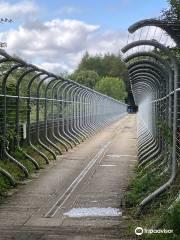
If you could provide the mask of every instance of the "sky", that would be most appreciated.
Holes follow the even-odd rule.
[[[162,9],[167,9],[167,0],[89,0],[32,0],[34,1],[24,0],[21,1],[13,0],[0,1],[0,18],[7,17],[13,19],[14,23],[7,23],[1,24],[0,39],[1,42],[7,42],[7,46],[6,51],[11,54],[16,54],[27,61],[35,64],[42,68],[55,73],[66,72],[72,72],[77,66],[85,52],[87,51],[91,54],[102,54],[109,53],[118,54],[127,41],[127,30],[130,25],[139,20],[147,18],[158,17]]]

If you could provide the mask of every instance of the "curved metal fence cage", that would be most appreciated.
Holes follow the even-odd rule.
[[[155,40],[140,40],[134,41],[126,45],[122,50],[124,54],[135,48],[135,52],[129,54],[124,60],[127,65],[131,87],[134,98],[139,110],[138,115],[138,147],[139,167],[147,170],[150,172],[156,172],[160,170],[162,174],[167,174],[169,180],[144,199],[139,206],[139,210],[140,210],[157,196],[167,190],[171,185],[179,173],[180,153],[180,92],[179,63],[176,57],[169,48]],[[179,29],[175,32],[173,24],[169,25],[159,20],[151,19],[145,19],[147,20],[140,21],[130,26],[129,31],[131,34],[145,26],[158,26],[167,32],[176,43],[176,47],[178,48],[180,40],[179,36],[180,26],[175,26]],[[144,46],[154,47],[155,50],[145,51]],[[177,33],[177,35],[171,35]]]
[[[36,156],[48,164],[51,158],[56,159],[57,154],[61,154],[80,143],[90,136],[124,115],[127,111],[127,105],[123,103],[99,93],[93,90],[74,82],[43,70],[16,57],[12,57],[2,50],[0,50],[0,174],[4,176],[12,185],[16,185],[16,181],[9,171],[9,163],[11,163],[13,168],[17,168],[27,177],[29,174],[28,168],[26,167],[27,163],[39,170],[40,164],[36,158]]]

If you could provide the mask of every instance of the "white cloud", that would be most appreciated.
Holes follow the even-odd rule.
[[[36,18],[35,17],[39,7],[32,1],[27,0],[11,4],[5,1],[0,1],[0,16],[7,16],[13,18],[19,17],[20,16],[26,19],[18,28],[6,30],[0,33],[0,41],[8,43],[7,51],[11,54],[14,54],[30,62],[38,62],[38,66],[42,67],[49,71],[56,72],[73,71],[80,61],[84,53],[87,51],[92,54],[102,53],[103,54],[108,52],[111,53],[119,53],[120,49],[125,43],[127,35],[123,32],[111,31],[105,33],[101,31],[100,26],[87,23],[73,19],[54,19],[49,21],[43,22]],[[59,10],[64,14],[70,14],[78,10],[78,8],[71,6],[66,6]]]
[[[0,40],[3,42],[7,42],[8,46],[7,51],[11,54],[15,54],[31,62],[38,62],[38,66],[52,72],[58,73],[68,71],[72,72],[77,66],[85,52],[87,51],[92,55],[110,53],[118,54],[123,46],[127,44],[128,33],[124,31],[113,31],[101,32],[100,26],[88,24],[84,22],[75,20],[65,19],[66,20],[55,19],[46,22],[42,22],[39,20],[35,19],[30,21],[27,21],[17,29],[11,29],[0,33]],[[166,34],[162,36],[162,31],[158,29],[154,33],[154,29],[150,28],[147,36],[147,28],[141,34],[141,39],[150,39],[154,38],[158,40],[161,36],[161,41],[165,41]],[[129,39],[129,42],[139,39],[140,32],[136,32],[135,36],[132,35]],[[141,49],[144,50],[144,47],[138,47],[132,51],[134,52]],[[127,54],[132,53],[130,50]]]
[[[68,72],[72,72],[73,70],[74,69],[70,69],[66,64],[60,63],[55,63],[43,62],[43,63],[36,65],[39,67],[46,70],[46,71],[58,73]]]
[[[91,54],[100,54],[111,53],[118,54],[120,50],[127,42],[127,32],[123,31],[112,31],[102,32],[100,26],[86,23],[81,21],[69,19],[54,19],[49,21],[43,22],[35,18],[39,9],[35,2],[27,0],[11,3],[5,1],[0,1],[0,16],[3,17],[16,18],[23,17],[27,20],[16,29],[10,29],[0,33],[0,41],[8,43],[7,51],[11,54],[15,54],[31,62],[39,63],[39,66],[49,71],[56,72],[72,71],[79,63],[83,54],[87,51]],[[162,31],[158,29],[156,31],[152,28],[146,29],[142,31],[141,39],[150,39],[154,38],[157,39],[161,38],[161,42],[166,42],[170,45],[171,42],[164,33],[162,36]],[[58,10],[61,15],[76,13],[81,10],[74,6],[65,6]],[[129,42],[139,39],[139,32],[138,32],[130,37]],[[121,0],[124,4],[132,0]]]
[[[72,70],[78,63],[84,51],[90,47],[92,41],[91,37],[98,31],[99,27],[100,26],[87,24],[83,22],[75,20],[71,20],[67,19],[65,20],[56,19],[46,22],[42,22],[38,20],[29,21],[22,25],[17,29],[11,29],[7,31],[0,33],[0,41],[6,41],[8,45],[7,51],[11,54],[19,55],[29,61],[33,62],[33,59],[39,58],[41,61],[48,70],[52,69],[56,69],[61,65],[61,69],[66,70]]]
[[[73,6],[64,6],[60,8],[56,13],[60,15],[65,15],[78,14],[82,12],[82,11],[79,7]]]
[[[126,44],[127,39],[127,35],[128,33],[124,31],[110,31],[94,36],[89,43],[88,49],[87,49],[89,53],[94,54],[101,53],[99,54],[111,53],[118,54],[123,46]]]
[[[0,1],[0,16],[2,17],[17,18],[26,16],[30,14],[35,13],[38,11],[38,6],[32,1],[24,0],[26,1],[21,1],[13,4],[6,1]]]

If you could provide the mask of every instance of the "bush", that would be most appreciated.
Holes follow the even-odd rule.
[[[180,234],[180,201],[178,201],[171,210],[168,211],[165,216],[165,221],[168,228],[173,229],[173,230],[175,234]]]

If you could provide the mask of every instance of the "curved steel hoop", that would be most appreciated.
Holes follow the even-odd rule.
[[[56,159],[57,154],[63,154],[63,151],[67,151],[83,141],[96,132],[117,119],[127,112],[127,105],[97,92],[70,80],[48,72],[24,61],[18,58],[10,56],[4,51],[0,49],[0,65],[1,69],[0,82],[0,175],[8,179],[11,185],[15,186],[16,182],[14,178],[8,170],[10,164],[12,168],[17,167],[27,178],[30,170],[34,168],[38,170],[43,161],[48,164],[51,158]]]

